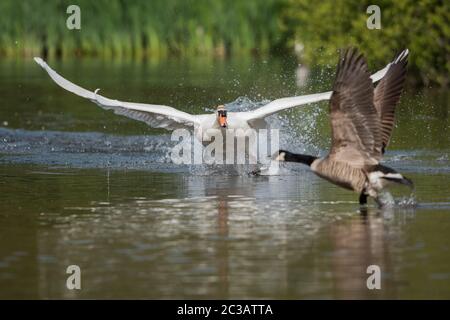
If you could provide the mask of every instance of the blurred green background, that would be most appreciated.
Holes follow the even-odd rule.
[[[397,52],[406,47],[411,50],[410,80],[419,85],[436,85],[447,87],[449,83],[450,59],[450,6],[448,1],[426,0],[376,1],[381,10],[381,30],[369,30],[365,24],[369,15],[365,11],[372,1],[348,0],[344,1],[272,0],[154,0],[150,1],[128,0],[46,0],[1,0],[0,5],[0,55],[19,58],[41,55],[52,58],[64,58],[72,56],[93,56],[105,59],[161,59],[173,56],[209,55],[220,58],[243,55],[282,55],[297,52],[299,62],[309,65],[334,65],[337,49],[351,45],[359,47],[366,55],[370,63],[381,65],[390,59]],[[81,30],[70,30],[66,27],[67,7],[74,4],[81,8]]]
[[[449,58],[449,1],[380,1],[382,30],[369,30],[366,26],[368,1],[245,0],[51,1],[38,0],[0,1],[0,298],[43,299],[102,298],[257,299],[450,299],[450,95],[448,90]],[[396,128],[383,162],[415,181],[417,206],[402,206],[410,201],[405,190],[393,190],[400,197],[398,208],[379,211],[369,206],[367,214],[359,215],[357,196],[308,172],[305,166],[289,166],[283,175],[259,178],[227,173],[227,169],[185,168],[171,163],[169,152],[174,144],[169,132],[111,113],[58,87],[32,59],[34,55],[44,56],[55,70],[77,84],[114,99],[168,105],[192,114],[209,113],[219,103],[234,111],[250,110],[274,99],[330,90],[338,58],[337,50],[353,44],[365,52],[371,73],[381,68],[406,46],[411,50],[408,80],[419,86],[407,85],[396,111]],[[280,128],[280,147],[321,156],[330,147],[331,133],[327,101],[279,113],[267,119],[272,128]],[[72,263],[82,267],[82,291],[66,290],[66,267]],[[367,265],[378,264],[383,271],[382,290],[366,290]],[[66,29],[67,7],[73,3],[81,7],[81,30]]]

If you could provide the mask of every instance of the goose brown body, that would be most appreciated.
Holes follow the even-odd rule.
[[[361,193],[364,189],[368,178],[365,172],[362,168],[356,168],[344,162],[339,162],[328,158],[318,159],[312,163],[311,168],[314,173],[330,182],[335,184],[346,189]]]

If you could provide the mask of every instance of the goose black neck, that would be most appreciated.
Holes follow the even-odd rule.
[[[284,160],[284,161],[291,162],[296,162],[301,163],[306,165],[311,166],[312,162],[317,159],[317,157],[309,155],[302,154],[298,154],[292,153],[288,151],[280,150],[279,153],[280,155],[283,151],[285,153]]]

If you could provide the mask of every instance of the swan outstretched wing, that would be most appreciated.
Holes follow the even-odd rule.
[[[192,115],[168,106],[126,102],[110,99],[97,94],[98,89],[93,92],[85,89],[69,81],[50,68],[47,63],[40,58],[36,57],[34,59],[49,75],[59,86],[79,96],[90,100],[106,110],[113,110],[116,114],[125,116],[135,120],[142,121],[155,128],[162,128],[170,130],[181,128],[190,128],[200,124],[199,116]]]
[[[322,101],[331,99],[332,91],[327,92],[314,94],[283,98],[275,100],[257,109],[251,111],[245,112],[244,116],[246,120],[250,122],[258,119],[262,119],[266,117],[281,111],[287,109],[298,106]],[[408,54],[408,50],[406,49],[392,62],[388,64],[382,69],[371,75],[370,78],[374,83],[382,79],[386,74],[392,64],[397,62],[398,57],[404,56]]]

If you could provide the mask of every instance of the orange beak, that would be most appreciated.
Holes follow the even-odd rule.
[[[223,115],[219,115],[219,123],[221,127],[226,128],[227,126],[227,116]]]

